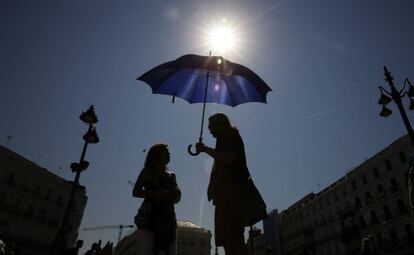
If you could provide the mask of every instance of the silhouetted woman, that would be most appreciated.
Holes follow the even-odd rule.
[[[174,208],[174,204],[179,202],[181,197],[181,193],[176,182],[175,174],[168,169],[167,165],[170,161],[170,155],[167,144],[160,143],[152,146],[149,150],[147,154],[144,166],[140,173],[133,190],[133,197],[145,198],[143,202],[135,221],[138,227],[138,239],[137,254],[144,255],[157,255],[161,250],[167,255],[176,255],[176,218]]]

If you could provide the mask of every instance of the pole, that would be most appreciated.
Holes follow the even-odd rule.
[[[250,239],[251,255],[254,255],[254,251],[253,236],[253,228],[251,224],[249,233]]]
[[[68,247],[67,246],[69,226],[69,216],[73,209],[74,200],[76,192],[77,186],[78,186],[81,172],[81,169],[78,168],[76,171],[76,175],[74,181],[73,181],[71,190],[68,201],[62,221],[62,222],[54,240],[51,245],[51,248],[48,255],[64,254],[64,252]],[[85,140],[79,162],[79,165],[84,160],[87,150],[88,142]],[[88,133],[92,130],[93,126],[92,124],[89,124]]]
[[[202,143],[203,129],[204,124],[204,120],[206,104],[207,95],[209,79],[210,71],[207,67],[207,74],[205,86],[204,96],[203,107],[201,124],[199,140],[197,141],[200,143]],[[199,152],[193,153],[191,150],[192,145],[189,145],[187,149],[188,153],[193,156],[195,156],[199,154]],[[210,50],[209,57],[211,57],[211,52]]]
[[[384,74],[386,78],[384,79],[387,81],[391,88],[391,95],[394,101],[397,105],[406,128],[412,145],[414,146],[414,133],[404,108],[402,104],[401,96],[400,92],[396,89],[394,85],[393,78],[385,65],[384,68]],[[414,221],[414,178],[413,173],[410,173],[408,177],[408,186],[409,192],[408,197],[409,195],[409,201],[411,209],[411,217]]]
[[[414,133],[404,108],[402,104],[402,98],[400,93],[396,88],[393,81],[393,78],[388,70],[386,66],[384,66],[384,73],[387,81],[391,88],[391,95],[394,101],[397,105],[407,131],[410,138],[410,140],[413,146],[414,146]]]

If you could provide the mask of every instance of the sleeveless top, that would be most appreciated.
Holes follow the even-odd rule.
[[[174,201],[169,198],[145,198],[143,202],[147,202],[151,204],[151,209],[149,219],[149,230],[154,233],[154,250],[157,251],[159,250],[167,252],[168,246],[170,243],[176,239],[176,226],[177,228],[176,217],[174,207]],[[155,175],[148,181],[144,185],[145,190],[153,190],[160,189],[164,190],[173,188],[178,186],[176,182],[176,178],[173,172],[168,171],[168,172],[160,174]]]

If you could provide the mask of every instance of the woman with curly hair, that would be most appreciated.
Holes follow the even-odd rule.
[[[138,237],[137,254],[144,255],[158,255],[161,251],[168,255],[176,255],[176,218],[174,208],[174,204],[178,203],[181,197],[181,193],[176,182],[175,174],[166,166],[170,161],[170,154],[167,144],[160,143],[152,145],[147,154],[144,166],[139,175],[133,190],[133,197],[144,198],[144,200],[135,219],[138,229]]]

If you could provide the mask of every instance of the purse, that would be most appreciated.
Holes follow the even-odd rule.
[[[244,226],[251,226],[262,220],[267,219],[268,217],[266,210],[266,205],[263,199],[255,185],[251,179],[249,179],[249,180],[246,184],[245,188],[246,204],[246,210],[244,214]]]
[[[152,207],[151,203],[144,201],[143,201],[135,217],[134,218],[134,222],[137,227],[137,228],[144,229],[148,229],[150,226],[150,219],[151,207]]]

